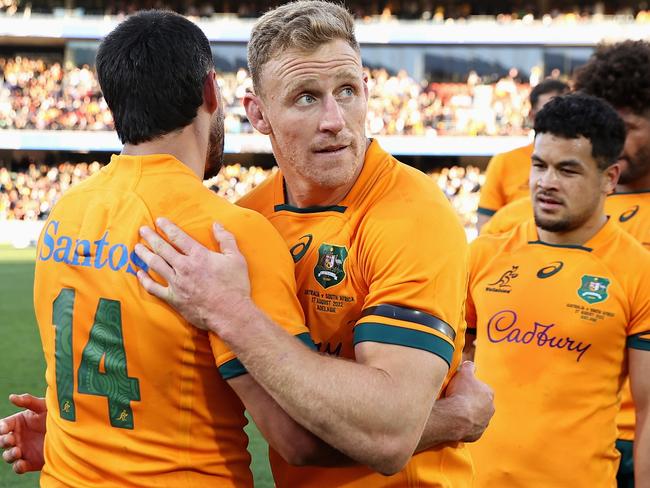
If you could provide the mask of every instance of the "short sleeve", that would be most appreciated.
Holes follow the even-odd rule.
[[[504,196],[500,186],[501,179],[502,157],[500,153],[491,158],[487,166],[485,182],[481,189],[478,209],[478,213],[488,216],[492,216],[495,212],[506,204]]]
[[[465,235],[452,209],[444,202],[431,206],[423,203],[411,209],[395,208],[375,216],[362,229],[362,247],[359,251],[359,262],[368,290],[361,316],[354,327],[354,345],[367,341],[405,346],[425,350],[437,355],[451,365],[455,350],[462,350],[464,331],[463,303],[465,299],[467,278],[467,247]],[[408,218],[404,218],[404,212],[412,211]]]
[[[277,231],[262,215],[248,209],[236,208],[233,215],[219,222],[229,231],[234,234],[238,246],[247,261],[253,301],[275,324],[295,336],[309,347],[314,347],[305,324],[303,312],[297,297],[293,262],[286,245]],[[217,366],[222,377],[227,380],[246,373],[245,368],[225,343],[216,334],[210,334],[210,342]],[[210,233],[210,229],[202,229],[198,231],[200,241],[214,249],[216,245]]]

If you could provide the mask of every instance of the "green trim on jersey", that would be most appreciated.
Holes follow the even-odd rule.
[[[532,244],[543,245],[551,247],[560,248],[564,248],[582,250],[587,252],[591,252],[594,250],[591,248],[579,245],[563,244],[554,244],[545,242],[538,239],[539,240],[533,241],[528,241],[528,244]]]
[[[247,373],[247,370],[239,360],[238,358],[233,358],[222,365],[218,368],[221,375],[224,380],[229,380]]]
[[[373,342],[405,346],[430,352],[440,357],[450,366],[454,350],[454,346],[438,336],[421,331],[371,322],[355,325],[354,332],[354,345],[364,342]]]
[[[285,211],[290,211],[290,212],[303,214],[314,213],[326,212],[330,211],[334,212],[343,213],[346,211],[347,207],[339,205],[325,206],[298,207],[295,207],[288,204],[280,204],[274,206],[274,212]]]
[[[245,366],[240,362],[238,358],[233,358],[219,367],[219,372],[224,380],[229,380],[247,373]],[[294,336],[298,339],[310,349],[316,351],[317,349],[309,333],[305,332]]]
[[[641,194],[650,193],[650,188],[646,190],[631,191],[617,192],[613,193],[607,196],[609,197],[613,197],[619,195],[630,195]]]
[[[493,210],[482,207],[478,207],[477,209],[477,213],[483,215],[491,217],[492,216],[498,211],[494,210]]]
[[[650,351],[650,331],[646,331],[638,334],[633,335],[628,337],[626,343],[627,347],[630,348],[640,350]]]

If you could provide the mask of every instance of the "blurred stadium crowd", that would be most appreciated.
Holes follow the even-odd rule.
[[[30,164],[26,171],[10,171],[6,168],[0,166],[0,220],[45,220],[54,204],[69,187],[83,180],[100,170],[102,166],[99,162],[73,164],[67,162],[54,166]],[[478,168],[453,166],[430,174],[451,201],[466,228],[475,227],[479,193],[485,177]],[[237,164],[224,166],[218,176],[204,183],[219,195],[233,202],[257,186],[277,169],[267,170],[253,166],[247,167]]]
[[[377,135],[520,135],[527,132],[526,117],[530,108],[528,100],[531,85],[519,82],[514,72],[493,83],[485,83],[473,71],[468,75],[466,83],[432,83],[413,79],[404,70],[392,76],[384,68],[368,71],[370,93],[368,123],[368,133]],[[94,70],[88,66],[64,66],[58,62],[16,56],[12,58],[0,58],[0,129],[73,130],[113,130],[113,119],[101,94]],[[242,68],[234,73],[222,73],[219,80],[226,107],[226,131],[230,133],[249,133],[253,131],[244,113],[241,100],[252,83],[247,71]]]
[[[460,2],[448,0],[350,0],[345,3],[356,18],[366,20],[374,19],[385,20],[397,19],[420,20],[439,22],[465,19],[475,16],[489,16],[500,22],[505,22],[541,20],[545,22],[577,22],[588,21],[603,15],[614,15],[642,22],[650,22],[650,13],[646,2],[618,1],[585,3],[581,2],[566,2],[547,0],[543,2],[527,1],[467,0]],[[257,17],[280,2],[256,0],[237,1],[233,0],[113,0],[106,2],[91,0],[76,0],[64,2],[60,0],[0,0],[0,10],[10,15],[29,13],[55,13],[63,8],[87,15],[108,15],[123,16],[141,9],[156,8],[170,9],[188,16],[208,18],[217,15],[232,15],[245,18]]]

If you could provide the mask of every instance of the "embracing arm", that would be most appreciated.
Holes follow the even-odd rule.
[[[333,447],[356,461],[384,474],[392,474],[402,469],[416,449],[425,425],[448,369],[447,362],[430,352],[397,345],[362,342],[355,347],[356,362],[328,357],[307,349],[301,342],[274,324],[251,300],[246,260],[239,252],[233,236],[219,226],[214,227],[215,236],[220,245],[221,253],[211,252],[164,219],[159,219],[158,224],[179,252],[148,228],[141,233],[158,255],[139,245],[135,250],[148,266],[162,276],[169,286],[161,286],[140,270],[138,277],[146,290],[171,304],[190,322],[199,327],[213,331],[226,343],[256,380],[291,418]]]
[[[229,343],[249,372],[271,395],[288,415],[321,439],[357,461],[385,474],[392,474],[401,470],[408,461],[418,444],[434,400],[434,393],[439,390],[447,370],[445,361],[428,352],[397,346],[361,342],[355,349],[357,363],[317,354],[303,346],[300,342],[272,324],[258,309],[248,303],[245,313],[232,318],[231,328],[214,326],[224,341]],[[245,338],[254,336],[265,348],[253,347]],[[236,308],[241,312],[245,307],[241,304]]]
[[[287,463],[297,466],[313,465],[324,466],[343,466],[355,464],[352,460],[330,446],[304,428],[287,415],[273,398],[254,380],[250,374],[245,374],[232,379],[227,382],[239,397],[260,431],[270,445]]]

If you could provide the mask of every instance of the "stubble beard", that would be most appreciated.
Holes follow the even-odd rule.
[[[633,183],[638,179],[647,175],[650,173],[650,143],[640,149],[635,158],[627,158],[627,166],[625,170],[621,172],[618,183],[621,184],[629,184]]]
[[[223,109],[220,103],[217,113],[212,117],[211,121],[209,137],[204,174],[204,179],[209,179],[217,176],[223,164],[224,152],[224,118]]]

